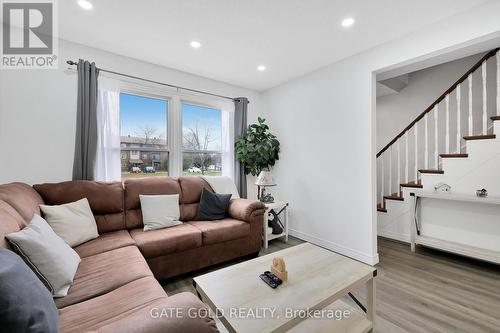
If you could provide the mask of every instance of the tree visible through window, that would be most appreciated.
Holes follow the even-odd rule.
[[[213,108],[185,103],[182,103],[182,126],[183,172],[184,175],[221,175],[222,168],[221,161],[222,140],[221,115],[221,111]]]

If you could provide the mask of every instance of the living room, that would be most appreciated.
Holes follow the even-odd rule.
[[[500,131],[500,39],[499,2],[490,0],[366,1],[154,1],[46,0],[34,2],[1,0],[2,58],[0,69],[0,305],[1,332],[460,332],[495,332],[500,327],[499,268],[498,192],[496,131]],[[437,205],[435,198],[449,194],[447,204]]]

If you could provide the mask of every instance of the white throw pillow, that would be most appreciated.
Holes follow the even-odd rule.
[[[54,297],[61,297],[66,296],[71,285],[79,264],[81,260],[78,254],[56,234],[44,219],[35,214],[30,224],[20,231],[6,235],[13,248],[24,260],[47,287]]]
[[[152,230],[170,227],[181,224],[179,220],[180,216],[179,199],[179,194],[173,195],[139,195],[143,217],[144,231]]]
[[[69,246],[74,247],[95,238],[99,236],[96,222],[88,201],[86,197],[82,199],[68,204],[50,206],[46,205],[40,205],[41,210],[47,223],[51,226],[55,233],[63,239]]]

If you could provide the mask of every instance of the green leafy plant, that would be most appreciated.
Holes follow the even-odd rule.
[[[259,117],[257,123],[248,126],[243,136],[235,141],[236,159],[244,165],[246,174],[258,175],[261,171],[274,166],[276,161],[279,160],[280,144],[276,136],[268,132],[269,126],[265,123],[265,119]]]

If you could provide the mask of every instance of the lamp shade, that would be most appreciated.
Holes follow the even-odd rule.
[[[273,178],[271,171],[261,171],[259,175],[256,180],[255,185],[262,186],[272,186],[276,185],[276,184]]]

